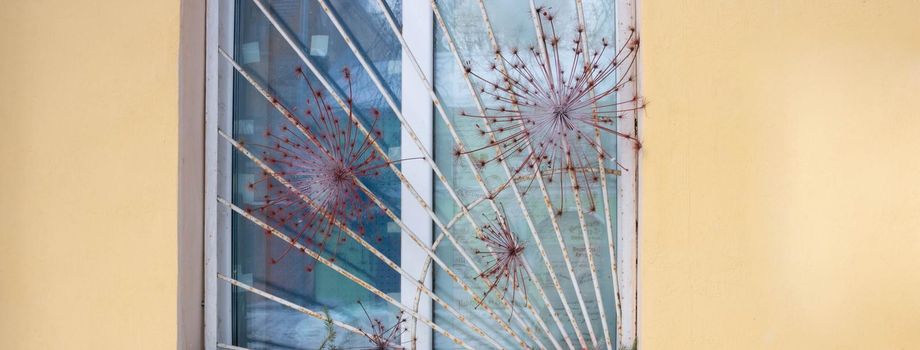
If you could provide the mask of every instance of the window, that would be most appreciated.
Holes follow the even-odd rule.
[[[489,348],[613,348],[634,345],[636,292],[635,157],[635,61],[632,2],[591,0],[552,3],[552,8],[526,2],[387,0],[227,0],[208,3],[208,62],[206,132],[205,342],[207,348],[262,349],[370,348],[374,332],[393,337],[376,341],[418,349]],[[531,87],[556,80],[560,90],[571,86],[571,103],[546,110]],[[589,117],[563,129],[526,129],[524,116],[558,117],[576,112]],[[538,45],[538,31],[561,38],[559,45]],[[576,74],[593,51],[598,53],[595,69]],[[558,50],[559,56],[546,61],[544,77],[530,70]],[[553,142],[554,130],[566,141]]]

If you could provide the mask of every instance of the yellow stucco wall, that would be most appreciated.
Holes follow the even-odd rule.
[[[920,30],[919,1],[717,1],[687,2],[642,0],[644,92],[650,102],[643,127],[644,138],[641,209],[641,343],[645,349],[723,349],[914,348],[920,339],[920,192]],[[177,90],[178,1],[0,1],[0,122],[0,347],[14,349],[167,349],[175,347]]]
[[[746,1],[642,1],[644,91],[650,102],[644,123],[641,187],[640,329],[643,349],[914,349],[920,347],[920,18],[920,1],[794,0]]]
[[[175,349],[176,321],[177,52],[179,25],[178,1],[5,1],[0,1],[0,199],[0,349]]]

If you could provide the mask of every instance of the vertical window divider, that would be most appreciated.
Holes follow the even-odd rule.
[[[427,0],[403,0],[401,15],[402,33],[409,48],[414,53],[429,80],[433,81],[433,64],[434,46],[433,15],[428,6]],[[401,109],[425,147],[433,151],[433,108],[427,89],[421,80],[413,74],[403,74],[401,81]],[[401,218],[412,231],[426,244],[431,245],[433,240],[433,225],[426,212],[414,198],[406,186],[401,185]],[[426,287],[433,290],[431,269],[425,269],[426,253],[407,238],[402,238],[401,243],[401,264],[406,271],[422,280]],[[422,196],[429,206],[433,205],[433,176],[431,167],[425,162],[402,162],[402,170],[407,179]],[[432,349],[433,345],[432,332],[429,326],[419,323],[417,332],[408,332],[403,334],[403,343],[411,341],[412,334],[415,333],[417,349]],[[401,159],[421,157],[422,153],[415,145],[408,132],[404,128],[401,132]],[[413,305],[418,292],[410,282],[403,280],[401,284],[401,302],[406,305]],[[418,313],[431,319],[433,315],[431,298],[422,294],[418,307]],[[412,63],[405,57],[409,54],[403,51],[402,72],[410,72],[414,70]],[[424,270],[426,276],[420,276]]]

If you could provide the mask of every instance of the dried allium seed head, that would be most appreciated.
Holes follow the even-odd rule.
[[[536,9],[543,19],[540,24],[546,34],[537,45],[530,46],[528,51],[499,52],[496,61],[485,71],[472,70],[470,75],[492,90],[480,89],[481,95],[497,102],[495,106],[486,107],[484,115],[465,115],[485,120],[493,130],[485,135],[496,141],[466,152],[471,153],[491,148],[495,150],[489,161],[507,160],[513,166],[514,178],[527,178],[520,173],[526,169],[531,172],[531,181],[540,176],[560,185],[571,177],[571,170],[577,172],[573,186],[592,196],[588,186],[579,186],[579,182],[592,183],[591,179],[599,175],[598,159],[614,159],[596,143],[596,133],[617,135],[637,142],[635,138],[617,131],[614,122],[625,114],[632,113],[642,107],[635,99],[626,101],[610,101],[623,86],[634,83],[631,77],[622,74],[634,65],[636,56],[634,48],[639,44],[633,32],[617,50],[613,50],[603,38],[598,48],[590,49],[580,35],[567,42],[573,47],[563,48],[552,21],[553,16],[545,7]],[[506,157],[522,150],[522,156]],[[492,74],[498,74],[498,78],[489,78]]]
[[[245,186],[256,193],[262,202],[248,211],[257,213],[283,230],[290,232],[294,241],[327,256],[334,262],[338,248],[348,240],[340,225],[344,225],[364,236],[366,223],[374,221],[374,207],[362,191],[357,179],[378,176],[380,168],[388,165],[372,146],[382,134],[372,126],[368,136],[359,130],[352,114],[337,115],[320,91],[315,90],[302,69],[296,69],[297,76],[305,81],[311,93],[306,100],[306,108],[293,123],[294,128],[287,126],[266,130],[260,142],[253,142],[253,149],[260,151],[259,157],[291,186],[284,186],[270,173],[263,171],[261,178]],[[352,109],[351,90],[351,72],[343,68],[343,75],[349,87],[347,100],[349,113]],[[295,248],[293,242],[279,254],[272,254],[271,263],[276,264]],[[373,125],[379,120],[379,112],[372,111]],[[311,261],[306,268],[308,272],[313,271],[315,262]],[[375,237],[378,242],[383,238]]]
[[[476,254],[486,257],[486,268],[478,277],[488,281],[488,289],[484,292],[483,297],[480,301],[480,305],[490,293],[496,290],[503,296],[510,291],[511,295],[509,299],[513,310],[515,298],[518,290],[523,291],[526,300],[524,257],[525,246],[512,231],[507,223],[503,209],[499,216],[482,227],[482,236],[477,238],[485,244],[486,250],[477,250]]]
[[[369,349],[376,350],[391,350],[404,349],[401,345],[401,340],[402,334],[407,330],[404,325],[406,320],[401,310],[395,317],[395,321],[391,326],[386,326],[383,321],[370,316],[362,302],[358,301],[370,325],[369,331],[361,330],[366,333],[366,336],[372,345]]]

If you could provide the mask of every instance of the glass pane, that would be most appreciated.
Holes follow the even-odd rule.
[[[448,113],[448,119],[457,131],[466,150],[482,150],[471,153],[472,167],[455,151],[459,148],[444,122],[435,117],[435,146],[437,163],[463,204],[475,203],[485,194],[474,176],[479,172],[489,189],[497,189],[509,182],[509,175],[495,159],[498,155],[484,132],[484,119],[470,116],[482,116],[475,99],[480,98],[487,115],[508,115],[499,109],[509,103],[495,97],[487,81],[501,81],[498,71],[490,66],[497,61],[487,31],[490,26],[514,76],[512,48],[525,52],[539,42],[527,2],[501,1],[485,1],[490,21],[485,21],[477,2],[457,0],[439,0],[438,5],[460,58],[459,62],[450,48],[445,32],[435,24],[435,86]],[[532,268],[553,310],[559,314],[562,326],[578,348],[573,324],[577,324],[590,348],[591,344],[587,324],[591,325],[601,349],[604,341],[601,318],[584,239],[570,181],[564,176],[546,176],[546,192],[552,200],[554,213],[574,274],[569,274],[543,195],[529,167],[525,166],[514,181],[522,195],[523,206],[510,188],[501,191],[494,199],[507,220],[507,225],[524,247],[524,258]],[[615,336],[615,308],[612,296],[613,278],[606,225],[616,228],[616,171],[600,173],[597,153],[591,143],[573,139],[573,154],[582,154],[585,158],[576,163],[593,169],[579,170],[582,186],[592,186],[589,190],[580,190],[590,252],[596,266],[599,289],[604,292],[603,301],[611,337]],[[526,279],[518,292],[514,309],[524,322],[513,321],[507,306],[494,297],[487,298],[486,303],[532,345],[538,340],[550,349],[553,339],[566,346],[555,322],[550,318],[544,301],[534,284]],[[436,182],[435,209],[445,223],[458,218],[451,230],[469,255],[487,248],[473,233],[477,226],[496,225],[498,215],[486,200],[472,208],[471,223],[461,215],[458,204],[444,185]],[[614,1],[584,1],[585,23],[589,52],[602,48],[604,38],[613,42],[615,31]],[[579,37],[577,13],[574,2],[554,2],[548,10],[554,17],[552,28],[544,19],[546,32],[554,29],[560,40],[561,62],[572,62],[572,42]],[[451,305],[461,305],[463,314],[485,325],[496,325],[442,269],[435,269],[435,291]],[[463,325],[444,308],[435,306],[435,319],[474,348],[492,348],[487,342]],[[436,252],[453,269],[472,282],[477,275],[456,248],[445,241]],[[557,291],[531,232],[528,216],[547,254],[553,272],[560,282],[561,294]],[[500,327],[491,326],[485,329],[492,338],[511,348],[520,348]],[[525,151],[502,154],[511,172],[525,164]],[[601,133],[602,147],[607,154],[615,154],[615,134]],[[443,336],[435,333],[435,349],[461,348]],[[467,66],[484,79],[471,76],[474,93],[470,89],[464,74]],[[615,85],[615,78],[608,78],[598,82],[598,90]],[[610,195],[603,199],[599,177],[604,175]],[[549,334],[540,330],[533,317],[540,317],[549,326]],[[483,270],[490,264],[481,254],[473,257]],[[594,127],[581,127],[581,131],[594,142]],[[568,319],[560,294],[564,296],[575,320]],[[529,300],[540,316],[532,316],[523,303]],[[577,281],[585,311],[583,312],[571,277]],[[611,94],[597,102],[602,105],[616,102]],[[523,330],[524,323],[533,328],[533,340]],[[484,283],[474,283],[479,294],[487,290]],[[605,217],[604,200],[609,201],[610,215]],[[518,90],[519,99],[534,98]],[[513,130],[504,130],[494,135],[509,135]],[[534,67],[539,66],[525,57],[523,61]],[[612,121],[606,127],[616,129]],[[510,290],[505,299],[510,300]]]
[[[361,306],[374,318],[388,319],[397,313],[396,309],[371,292],[257,226],[242,215],[234,214],[232,224],[232,262],[234,278],[314,311],[327,310],[335,320],[367,329],[371,326]],[[296,197],[277,198],[283,185],[241,152],[233,152],[233,203],[307,247],[399,301],[400,276],[367,250],[337,229],[310,227],[311,222],[323,223]],[[341,36],[316,1],[276,0],[265,2],[296,39],[303,50],[335,87],[335,94],[351,97],[357,117],[369,128],[373,125],[381,132],[377,142],[390,157],[398,159],[400,154],[400,125]],[[235,59],[264,86],[310,130],[321,130],[322,126],[305,112],[321,113],[310,87],[325,94],[332,115],[347,126],[347,115],[304,64],[251,0],[236,3],[235,42]],[[323,322],[241,289],[233,289],[233,330],[234,344],[252,349],[316,349],[327,336],[327,327]],[[281,160],[284,149],[272,145],[296,149],[297,140],[304,142],[307,138],[246,80],[237,74],[234,85],[233,136],[292,182],[308,176],[296,173],[305,166]],[[374,1],[331,0],[333,10],[348,29],[350,35],[384,81],[389,92],[398,99],[401,86],[401,54],[399,44],[390,34]],[[357,204],[347,200],[341,210],[343,220],[381,253],[397,263],[400,258],[400,229],[363,195],[357,193]],[[359,178],[399,216],[400,190],[398,179],[388,170]],[[338,329],[335,345],[346,348],[367,347],[367,339]],[[397,0],[388,2],[395,13],[401,11],[401,2]],[[344,68],[351,71],[351,87],[343,72]],[[375,119],[371,110],[377,108],[381,115]],[[299,66],[304,70],[303,77],[296,70]]]

